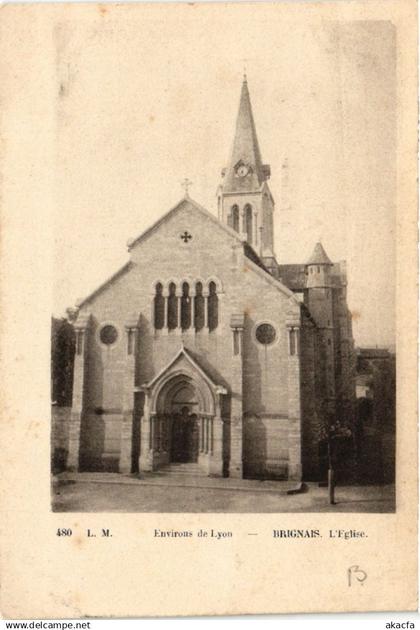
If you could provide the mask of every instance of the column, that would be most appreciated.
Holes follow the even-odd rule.
[[[181,288],[177,285],[175,294],[176,296],[176,320],[177,324],[175,329],[175,333],[180,335],[182,333],[181,320],[181,302],[182,292]]]
[[[217,291],[218,301],[218,325],[214,332],[218,335],[222,335],[225,329],[224,322],[225,315],[224,298],[225,295],[223,291],[218,289]]]
[[[211,420],[210,443],[210,451],[211,453],[209,465],[209,474],[213,476],[223,476],[223,422],[221,412],[221,396],[227,394],[226,390],[222,388],[218,388],[216,395],[216,404],[215,415]]]
[[[204,325],[203,329],[204,333],[209,331],[208,318],[208,299],[209,293],[207,288],[203,288],[204,306]]]
[[[288,438],[289,465],[288,476],[290,480],[300,481],[302,477],[301,444],[302,437],[301,424],[301,407],[300,374],[299,339],[300,325],[300,313],[288,314],[286,323],[289,340],[288,373],[288,421],[289,425]]]
[[[150,451],[154,452],[156,448],[156,435],[155,416],[151,414],[150,413],[149,420],[149,428],[150,426],[149,435],[149,453]]]
[[[141,420],[140,443],[139,471],[153,471],[153,443],[152,420],[150,412],[150,403],[149,392],[147,388],[143,388],[144,396],[144,404],[143,415]]]
[[[154,414],[151,418],[153,435],[153,448],[154,452],[159,453],[160,451],[160,423],[159,418],[155,415]]]
[[[241,237],[245,240],[247,239],[246,220],[246,218],[244,208],[242,208],[240,212],[240,233]]]
[[[254,210],[253,213],[253,235],[254,247],[256,252],[259,252],[258,246],[260,246],[260,250],[263,250],[263,245],[261,241],[259,244],[260,238],[260,236],[258,232],[258,212]]]
[[[195,330],[195,291],[193,287],[193,285],[190,290],[190,315],[191,319],[190,323],[189,332],[193,333],[197,332]]]
[[[243,410],[242,406],[243,394],[243,370],[242,341],[244,325],[244,315],[240,313],[231,316],[231,324],[232,334],[236,336],[236,342],[232,345],[234,349],[232,353],[232,384],[231,407],[230,430],[230,453],[229,476],[235,478],[242,478],[243,472]]]
[[[162,292],[162,293],[164,300],[164,319],[162,332],[167,335],[168,329],[168,292],[166,288],[164,288]]]
[[[88,329],[90,321],[90,315],[81,315],[76,321],[74,325],[76,336],[76,352],[74,362],[73,396],[69,432],[69,441],[68,450],[67,469],[73,471],[79,471],[80,449],[80,435],[82,418],[84,409],[84,405],[86,378],[86,367],[88,352]]]
[[[121,444],[119,466],[119,472],[127,474],[131,472],[132,468],[133,434],[135,373],[138,341],[138,316],[134,314],[125,324],[126,336],[126,352],[123,387],[122,421],[121,432]]]

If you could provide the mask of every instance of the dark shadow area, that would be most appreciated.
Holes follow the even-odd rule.
[[[268,473],[266,464],[267,456],[267,440],[266,429],[263,421],[257,415],[245,415],[243,422],[243,475],[245,479],[259,479],[263,480],[271,477]]]

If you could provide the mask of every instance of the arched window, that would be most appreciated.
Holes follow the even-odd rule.
[[[239,232],[239,206],[236,205],[232,206],[231,211],[228,217],[228,225],[233,229],[238,232]]]
[[[295,328],[291,328],[289,331],[289,354],[292,355],[298,355],[299,353],[299,330]]]
[[[196,294],[194,298],[195,302],[194,306],[195,318],[194,326],[197,331],[201,330],[204,326],[204,305],[203,286],[201,282],[196,282]]]
[[[218,325],[218,298],[217,294],[216,285],[213,281],[209,283],[208,309],[208,326],[210,331],[216,329]]]
[[[247,240],[250,244],[252,243],[253,235],[253,228],[252,224],[253,218],[252,207],[248,204],[247,204],[244,209],[244,233],[245,231],[247,236]]]
[[[176,328],[178,324],[178,309],[176,291],[176,287],[174,283],[169,284],[168,309],[168,315],[167,319],[168,323],[168,329],[172,330]]]
[[[191,324],[191,299],[189,295],[189,286],[187,282],[182,283],[181,309],[181,326],[182,330],[186,330],[190,328]]]
[[[163,291],[163,287],[161,283],[157,283],[155,288],[154,307],[154,325],[155,329],[162,329],[164,325],[164,311],[165,301],[163,295],[162,296]]]

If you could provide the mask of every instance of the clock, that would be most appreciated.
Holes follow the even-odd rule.
[[[236,170],[236,173],[238,177],[244,177],[248,174],[250,170],[248,166],[244,164],[242,164],[238,166]]]

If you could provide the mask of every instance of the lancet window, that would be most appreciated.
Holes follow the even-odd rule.
[[[228,216],[228,223],[229,227],[230,227],[236,231],[239,232],[239,209],[238,205],[234,205],[231,209],[230,213]]]
[[[211,280],[206,283],[199,281],[189,283],[185,281],[179,285],[172,281],[168,285],[159,281],[155,285],[153,300],[153,321],[155,330],[160,331],[165,330],[172,332],[178,330],[185,332],[214,331],[219,325],[219,310],[218,281]]]
[[[173,283],[169,283],[169,294],[167,302],[167,321],[168,329],[171,330],[178,328],[178,299],[176,295],[176,285]]]
[[[197,331],[199,331],[204,328],[205,320],[204,308],[205,304],[205,300],[203,294],[203,286],[201,282],[196,282],[196,294],[194,299],[195,313],[194,326]]]
[[[191,299],[189,295],[189,285],[186,281],[182,285],[181,308],[181,326],[182,330],[186,330],[190,328],[191,324]]]
[[[154,325],[155,329],[159,330],[164,327],[164,318],[165,300],[163,296],[163,287],[161,283],[157,283],[155,288],[154,307]]]
[[[218,300],[216,284],[213,281],[209,283],[208,309],[208,326],[210,331],[216,329],[218,325]]]

